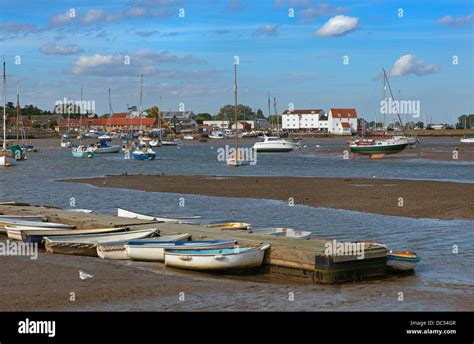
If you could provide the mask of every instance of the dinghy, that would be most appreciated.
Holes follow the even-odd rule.
[[[170,267],[183,269],[200,270],[221,270],[238,269],[253,268],[261,266],[263,262],[265,251],[270,248],[270,244],[261,244],[259,245],[251,245],[237,246],[233,248],[215,249],[200,249],[178,250],[171,249],[165,251],[165,266]]]
[[[173,218],[163,217],[159,217],[148,215],[138,213],[119,208],[117,210],[117,216],[120,217],[130,218],[144,220],[149,221],[153,221],[169,223],[185,223],[189,224],[190,222],[183,221],[181,220],[195,219],[199,219],[202,217],[200,216],[195,216],[181,217]]]
[[[144,229],[142,230],[137,230],[125,232],[87,235],[44,237],[44,243],[47,253],[54,253],[97,257],[97,244],[101,243],[134,240],[157,236],[159,235],[159,229]]]
[[[313,232],[293,229],[291,228],[275,228],[277,229],[262,230],[256,231],[255,234],[265,234],[278,236],[282,236],[291,238],[302,239],[309,239],[312,233]]]
[[[41,244],[45,236],[52,238],[57,236],[86,235],[111,233],[128,232],[128,227],[97,228],[93,229],[52,229],[36,227],[14,227],[10,230],[12,230],[12,235],[18,235],[13,233],[16,230],[17,233],[20,228],[20,238],[17,240],[22,240],[25,242],[29,242]]]
[[[417,264],[420,260],[416,253],[407,251],[389,251],[387,254],[387,266],[392,269],[396,271],[410,271],[415,269]]]
[[[97,255],[101,258],[105,259],[120,260],[127,260],[129,259],[125,245],[128,241],[116,241],[118,242],[100,243],[97,244]],[[135,241],[154,242],[168,242],[185,241],[190,239],[191,235],[187,233],[183,234],[179,234],[166,236],[160,236],[160,237],[137,240]]]
[[[46,216],[28,215],[0,215],[0,222],[4,219],[13,220],[26,221],[45,222],[48,220]]]
[[[49,222],[35,221],[31,221],[19,220],[3,218],[4,219],[0,219],[0,226],[22,226],[39,227],[52,228],[71,229],[76,227],[73,225],[57,223]]]
[[[130,241],[125,245],[128,257],[133,260],[150,261],[164,261],[165,257],[165,250],[170,249],[179,250],[184,249],[203,248],[216,249],[234,247],[236,240],[204,240],[202,241],[191,241],[169,242],[162,242]]]
[[[249,230],[251,229],[251,225],[247,223],[239,222],[231,222],[229,223],[221,223],[211,224],[207,225],[207,227],[212,228],[217,228],[223,230]]]

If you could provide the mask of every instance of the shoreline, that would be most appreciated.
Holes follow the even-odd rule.
[[[417,180],[317,177],[257,177],[162,175],[115,175],[102,177],[58,180],[58,182],[82,183],[100,187],[130,189],[144,191],[222,197],[278,200],[286,202],[293,198],[295,205],[304,205],[323,208],[338,209],[393,216],[447,220],[474,220],[472,209],[474,202],[474,184],[466,183]]]

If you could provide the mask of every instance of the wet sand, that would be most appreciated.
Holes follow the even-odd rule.
[[[66,180],[68,182],[85,183],[100,187],[133,189],[142,191],[229,197],[280,200],[286,202],[293,198],[295,204],[300,204],[317,207],[341,209],[388,215],[418,218],[429,218],[453,220],[457,219],[474,220],[474,184],[467,184],[447,182],[377,179],[344,178],[294,177],[224,177],[202,176],[164,175],[119,175],[93,178]]]
[[[416,283],[416,275],[386,277],[382,280],[332,286],[279,283],[269,283],[212,276],[206,274],[186,273],[163,268],[163,264],[155,263],[110,261],[97,258],[40,253],[38,260],[31,260],[27,257],[2,257],[0,266],[2,297],[0,311],[48,311],[55,310],[78,311],[280,311],[373,311],[378,310],[397,311],[474,311],[474,286],[456,286],[429,283],[429,285]],[[85,280],[79,279],[79,269],[91,274],[93,278]],[[406,301],[398,302],[398,294],[402,290]],[[75,301],[70,301],[71,293],[75,293]],[[293,294],[294,301],[290,300]]]

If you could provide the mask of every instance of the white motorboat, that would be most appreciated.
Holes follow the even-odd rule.
[[[297,148],[297,144],[275,136],[264,136],[264,141],[260,142],[256,142],[253,147],[257,152],[289,152]]]
[[[460,142],[463,143],[474,143],[474,135],[465,135],[464,137],[460,139]]]
[[[224,139],[225,137],[224,133],[221,131],[213,131],[212,133],[207,136],[211,139]]]

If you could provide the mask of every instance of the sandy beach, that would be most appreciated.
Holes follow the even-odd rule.
[[[90,178],[71,180],[66,182],[86,183],[99,187],[132,189],[153,192],[158,192],[214,196],[280,200],[286,202],[294,200],[294,204],[300,204],[317,207],[343,209],[371,213],[418,218],[455,219],[463,219],[470,220],[474,219],[474,184],[468,184],[445,182],[381,179],[296,177],[226,177],[169,175],[120,175],[97,178]]]

